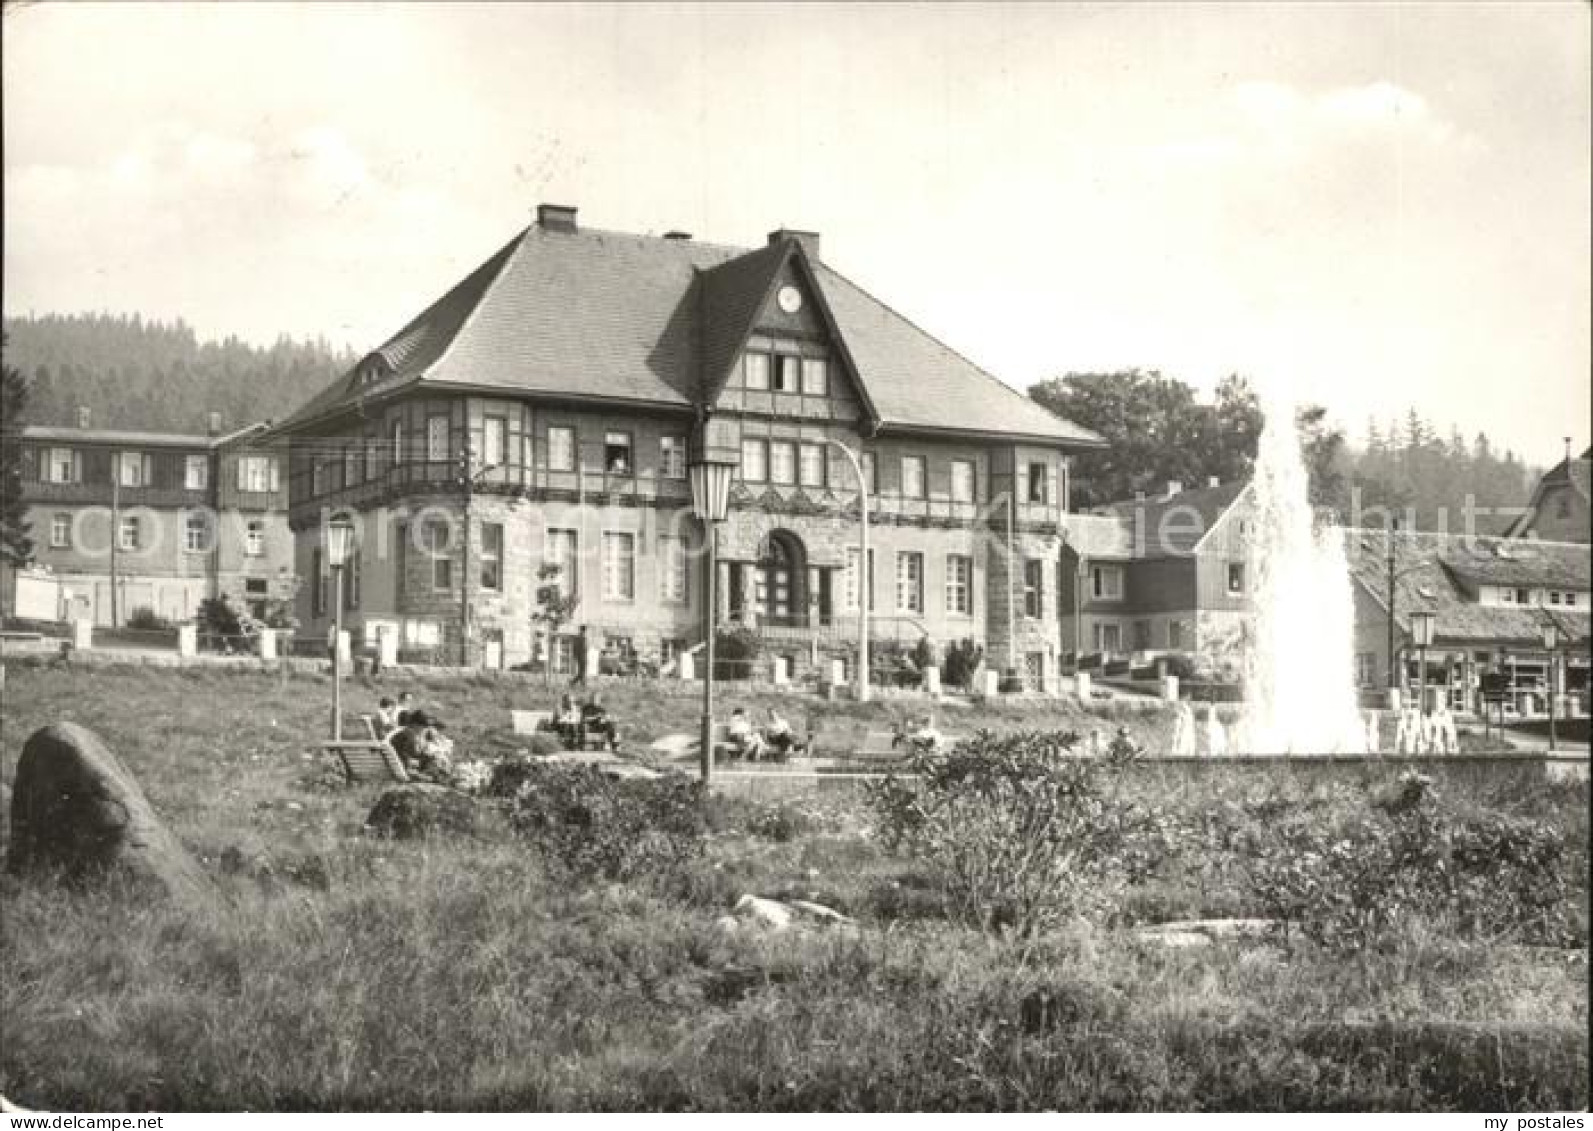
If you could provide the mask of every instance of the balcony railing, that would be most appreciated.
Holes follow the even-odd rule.
[[[107,481],[61,483],[40,481],[24,481],[22,491],[23,502],[38,504],[50,503],[111,506],[114,497],[120,508],[149,507],[166,508],[203,507],[211,504],[213,496],[208,489],[165,488],[146,486],[123,486],[115,488]]]

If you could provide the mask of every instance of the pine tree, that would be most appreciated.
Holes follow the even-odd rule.
[[[21,371],[6,363],[0,369],[0,560],[12,567],[26,565],[32,560],[33,546],[21,488],[21,446],[13,441],[20,431],[28,394],[28,384]]]

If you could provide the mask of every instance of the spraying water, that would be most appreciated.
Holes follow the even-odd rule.
[[[1357,706],[1353,677],[1353,597],[1340,533],[1333,527],[1318,530],[1309,501],[1308,481],[1295,424],[1295,406],[1286,394],[1274,389],[1264,391],[1265,424],[1260,440],[1254,476],[1254,513],[1246,552],[1255,619],[1245,658],[1246,696],[1242,721],[1245,746],[1253,753],[1364,753],[1366,735]]]

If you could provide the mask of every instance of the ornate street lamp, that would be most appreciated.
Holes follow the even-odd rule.
[[[323,528],[326,556],[334,578],[334,617],[332,641],[333,695],[332,737],[335,742],[342,739],[341,682],[343,586],[343,572],[353,540],[354,526],[345,515],[340,514]]]
[[[1542,642],[1548,655],[1546,670],[1546,695],[1548,703],[1549,721],[1549,749],[1551,753],[1557,749],[1555,704],[1557,647],[1559,643],[1559,624],[1551,618],[1546,618],[1540,625]]]
[[[706,582],[703,586],[706,669],[704,673],[700,766],[702,782],[707,785],[711,779],[713,760],[713,698],[717,621],[717,547],[719,526],[728,518],[730,489],[737,462],[710,448],[701,443],[689,470],[694,513],[703,524],[708,546]]]
[[[1430,611],[1418,610],[1409,614],[1413,642],[1419,653],[1419,699],[1421,714],[1425,717],[1428,712],[1426,693],[1427,659],[1427,649],[1431,646],[1436,615]]]

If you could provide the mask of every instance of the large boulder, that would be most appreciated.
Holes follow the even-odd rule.
[[[410,839],[440,834],[471,835],[481,830],[483,816],[480,806],[470,796],[446,786],[416,782],[389,789],[380,796],[367,817],[366,827],[376,833],[402,839]]]
[[[15,775],[10,813],[12,826],[6,867],[15,874],[48,870],[72,882],[82,882],[111,873],[121,873],[183,899],[202,899],[212,890],[207,875],[155,813],[133,776],[95,733],[77,724],[63,723],[43,727],[27,739]]]

